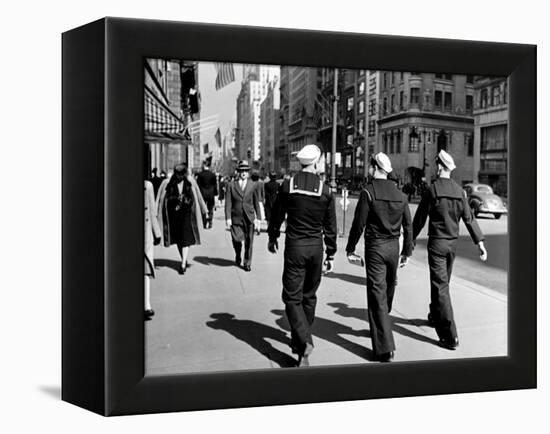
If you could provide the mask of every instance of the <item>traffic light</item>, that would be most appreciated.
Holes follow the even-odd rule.
[[[251,151],[249,148],[247,151],[247,158],[250,159],[251,157]]]

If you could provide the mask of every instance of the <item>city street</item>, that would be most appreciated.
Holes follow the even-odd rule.
[[[223,210],[219,209],[215,212],[214,229],[203,232],[202,245],[191,247],[190,266],[184,276],[178,274],[179,257],[175,246],[168,248],[156,247],[155,257],[157,277],[152,283],[152,302],[156,315],[146,323],[146,369],[148,374],[168,374],[246,369],[262,369],[294,366],[295,360],[289,348],[289,332],[280,295],[284,242],[282,237],[278,254],[273,256],[266,249],[268,235],[264,232],[255,238],[252,272],[248,273],[235,266],[230,234],[225,230]],[[399,281],[392,313],[394,335],[397,347],[395,362],[434,359],[503,356],[507,354],[506,239],[505,232],[506,220],[505,216],[499,221],[487,219],[479,220],[483,230],[488,235],[489,262],[484,264],[475,258],[476,251],[465,235],[458,252],[451,289],[461,346],[454,352],[438,347],[436,332],[426,324],[429,299],[429,285],[425,239],[420,239],[410,264],[399,272]],[[340,236],[334,272],[324,277],[318,292],[317,317],[314,326],[314,352],[310,359],[312,366],[365,363],[371,362],[372,356],[369,326],[366,320],[366,297],[364,270],[347,262],[344,253],[346,238]],[[347,212],[346,231],[351,223],[352,213]],[[339,229],[343,220],[339,209]],[[361,241],[356,252],[363,250]],[[351,211],[356,203],[352,200]]]

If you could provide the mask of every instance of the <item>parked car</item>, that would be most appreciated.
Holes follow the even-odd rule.
[[[473,211],[476,217],[481,213],[488,213],[494,215],[495,219],[499,219],[502,214],[507,214],[508,212],[507,208],[502,198],[495,194],[490,186],[485,184],[470,183],[463,186],[468,196],[469,204]]]

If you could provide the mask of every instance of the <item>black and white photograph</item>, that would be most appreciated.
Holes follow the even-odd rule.
[[[3,253],[3,432],[110,433],[131,432],[240,433],[387,433],[544,432],[550,377],[547,370],[549,321],[546,264],[548,260],[547,193],[549,68],[547,19],[543,2],[416,1],[370,2],[207,0],[199,2],[158,1],[6,2],[2,29],[4,222]],[[441,226],[456,231],[456,237],[437,238]]]
[[[509,77],[444,73],[234,63],[172,58],[144,58],[144,152],[145,268],[144,284],[145,374],[160,375],[458,359],[504,357],[508,354],[508,157]]]

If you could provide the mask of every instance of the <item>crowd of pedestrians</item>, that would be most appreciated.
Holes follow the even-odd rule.
[[[177,165],[170,176],[158,177],[154,168],[151,180],[145,182],[145,319],[151,319],[154,314],[150,301],[150,278],[154,278],[153,245],[176,246],[181,258],[180,274],[185,274],[188,265],[189,249],[201,243],[201,230],[213,229],[213,212],[217,206],[223,206],[226,226],[231,234],[235,265],[251,273],[255,233],[259,233],[262,219],[268,222],[268,251],[277,255],[281,226],[285,222],[285,238],[282,299],[291,331],[291,351],[297,354],[297,366],[308,366],[313,347],[312,328],[315,322],[316,296],[323,274],[333,271],[337,245],[337,228],[334,194],[324,181],[321,151],[316,145],[307,145],[296,155],[302,168],[299,172],[278,181],[276,173],[269,173],[267,180],[260,180],[257,173],[252,173],[248,161],[240,161],[232,177],[223,178],[213,173],[207,161],[195,178],[184,164]],[[482,260],[488,259],[482,233],[467,200],[466,193],[450,176],[455,167],[452,156],[441,150],[436,159],[437,174],[433,183],[422,186],[420,203],[413,219],[409,207],[409,199],[416,193],[407,187],[400,191],[393,177],[391,159],[383,153],[374,154],[369,163],[369,180],[360,193],[345,250],[349,262],[364,265],[366,273],[367,309],[374,356],[380,362],[392,361],[395,349],[390,314],[397,284],[397,269],[406,266],[413,254],[416,238],[428,221],[428,264],[430,271],[430,299],[428,322],[435,329],[442,347],[453,351],[459,344],[449,289],[449,285],[456,251],[460,219],[464,222]],[[354,253],[360,237],[364,236],[364,256]]]

